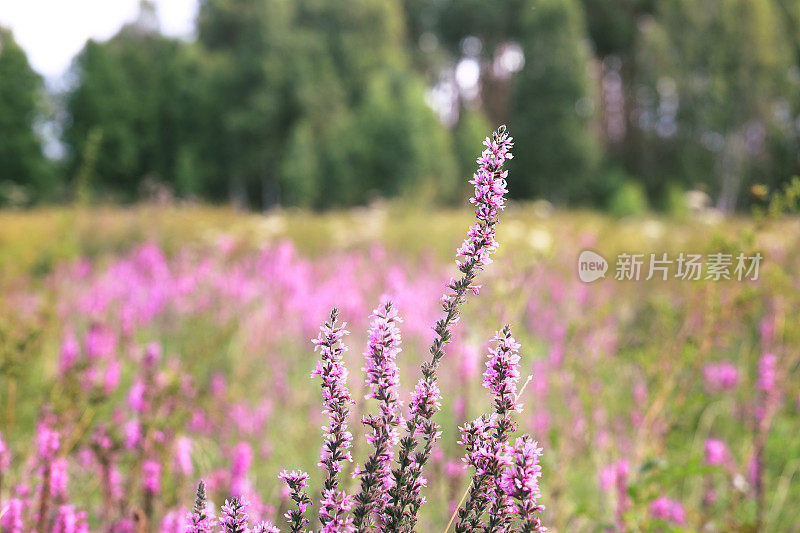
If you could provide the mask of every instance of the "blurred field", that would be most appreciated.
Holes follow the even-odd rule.
[[[48,415],[61,427],[70,476],[69,500],[88,512],[98,530],[125,519],[132,508],[145,507],[154,524],[188,506],[196,479],[207,478],[216,502],[233,489],[250,494],[255,516],[279,517],[287,505],[275,475],[284,468],[306,468],[317,491],[321,417],[319,383],[308,378],[315,359],[310,341],[331,306],[339,306],[351,332],[347,357],[352,391],[363,389],[362,360],[367,316],[383,297],[393,298],[403,316],[404,350],[400,357],[404,392],[416,381],[446,280],[456,272],[451,260],[473,216],[468,210],[421,212],[396,203],[365,209],[314,214],[288,210],[248,215],[225,208],[140,206],[128,208],[54,209],[0,213],[0,430],[15,459],[0,488],[2,502],[37,476],[28,451],[37,419]],[[442,531],[466,486],[455,427],[490,408],[480,382],[487,341],[507,321],[523,346],[523,375],[534,375],[525,391],[521,430],[531,431],[544,447],[545,522],[552,532],[600,531],[612,526],[633,531],[799,531],[800,474],[800,296],[800,221],[792,218],[719,220],[706,214],[670,219],[646,216],[619,220],[591,212],[552,211],[541,204],[512,205],[500,222],[497,260],[480,276],[481,294],[470,299],[441,371],[443,396],[441,452],[434,457],[420,531]],[[614,281],[613,256],[620,252],[763,253],[759,281]],[[581,249],[596,249],[613,263],[607,279],[586,285],[577,280],[576,262]],[[148,509],[141,488],[141,465],[151,459],[162,464],[160,496]],[[657,520],[651,506],[661,495],[681,503],[686,518]],[[736,369],[737,382],[719,388],[708,376],[708,367],[727,362]],[[142,363],[144,347],[153,341],[164,347],[156,374],[148,375]],[[366,451],[359,414],[375,407],[361,400],[353,417],[357,462]],[[102,504],[109,460],[125,493]],[[143,410],[132,390],[149,378],[156,392]],[[706,439],[720,439],[728,451],[723,461],[708,461]],[[765,352],[777,356],[774,373],[764,370]],[[109,449],[97,447],[98,434],[109,438]],[[135,425],[140,438],[129,441]]]

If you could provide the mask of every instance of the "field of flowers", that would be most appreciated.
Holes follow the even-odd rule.
[[[468,210],[428,212],[394,204],[323,215],[289,211],[250,216],[219,208],[146,206],[89,210],[63,209],[0,213],[0,522],[3,531],[183,531],[199,479],[204,480],[214,514],[230,495],[246,498],[251,521],[268,520],[284,528],[293,499],[278,475],[285,470],[308,471],[311,527],[318,527],[318,500],[326,472],[317,465],[325,425],[319,379],[310,378],[319,357],[312,342],[335,306],[346,325],[345,379],[355,402],[349,407],[353,462],[343,462],[342,489],[357,493],[360,480],[353,473],[371,451],[362,417],[377,410],[363,373],[370,314],[388,299],[401,318],[402,351],[397,354],[401,399],[407,408],[442,312],[440,299],[458,270],[452,259],[475,215]],[[542,204],[510,205],[498,226],[499,251],[477,280],[481,294],[470,295],[438,371],[443,407],[434,417],[443,431],[423,472],[427,481],[417,531],[443,532],[470,482],[458,427],[492,409],[492,398],[481,384],[491,341],[507,322],[520,346],[520,412],[512,417],[541,446],[543,523],[551,531],[800,531],[800,277],[800,226],[795,218],[718,220],[698,215],[679,220],[652,217],[616,220],[588,212],[555,212]],[[612,274],[588,285],[576,275],[577,256],[586,248],[610,258],[620,253],[762,253],[764,258],[757,281],[616,281]]]

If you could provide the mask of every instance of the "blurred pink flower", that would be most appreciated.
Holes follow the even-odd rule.
[[[710,465],[719,465],[725,463],[728,457],[728,452],[726,444],[722,441],[717,439],[707,439],[704,444],[704,450],[705,462]]]
[[[59,369],[62,374],[68,371],[75,363],[78,357],[80,348],[77,340],[72,333],[67,333],[63,339],[60,352]]]
[[[56,497],[67,498],[68,474],[67,470],[68,466],[67,460],[63,458],[57,458],[51,463],[50,484],[49,489],[52,496]]]
[[[51,430],[45,422],[41,422],[38,427],[37,434],[37,441],[39,457],[46,461],[50,461],[55,458],[55,454],[58,452],[60,445],[60,436],[58,432]]]
[[[737,368],[729,362],[724,362],[707,364],[704,369],[704,378],[707,390],[716,392],[725,391],[729,391],[737,386],[739,379],[739,373]]]
[[[11,455],[10,451],[5,443],[2,438],[2,434],[0,432],[0,474],[9,468],[11,463]]]
[[[177,438],[175,446],[175,461],[180,471],[183,475],[188,476],[193,473],[192,452],[192,440],[188,437],[185,436]]]
[[[147,493],[154,494],[159,494],[161,489],[161,465],[159,462],[152,460],[145,460],[142,466],[142,486]]]
[[[143,413],[146,409],[146,403],[144,397],[146,387],[143,381],[137,379],[130,388],[128,394],[128,404],[132,410],[138,413]]]
[[[655,519],[658,520],[668,521],[680,525],[684,524],[686,519],[685,512],[681,504],[664,496],[662,496],[651,502],[650,509],[651,516]]]
[[[135,418],[125,423],[123,428],[124,436],[124,447],[127,449],[132,449],[137,447],[141,439],[141,428],[140,423]]]
[[[770,353],[764,353],[759,361],[758,368],[759,375],[758,380],[758,386],[759,390],[768,393],[774,392],[776,383],[776,373],[777,360],[776,356]]]
[[[474,345],[466,343],[461,344],[459,364],[459,376],[462,381],[468,381],[477,374],[479,366],[479,361],[480,357],[478,349]]]
[[[103,389],[106,394],[109,394],[115,390],[119,385],[121,374],[121,365],[118,359],[114,358],[109,361],[105,369]]]
[[[90,329],[85,336],[84,343],[87,356],[91,359],[95,359],[112,355],[116,349],[117,339],[112,331],[101,325],[95,324]]]
[[[253,454],[250,444],[246,442],[240,442],[236,447],[233,453],[231,468],[231,494],[235,496],[243,496],[248,492],[249,484],[247,477],[252,464]]]

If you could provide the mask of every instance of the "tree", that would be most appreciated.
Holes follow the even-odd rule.
[[[217,157],[217,168],[229,170],[234,195],[265,208],[279,200],[282,204],[324,207],[364,203],[373,195],[391,195],[407,190],[423,176],[438,185],[437,197],[448,197],[453,178],[452,153],[447,136],[424,101],[424,90],[411,68],[406,46],[402,7],[396,0],[204,0],[201,4],[198,39],[211,58],[215,113],[219,118],[217,148],[209,147],[208,153]],[[264,193],[261,202],[256,201],[259,182]]]
[[[9,202],[15,203],[47,198],[53,194],[54,176],[51,166],[43,155],[41,142],[35,131],[35,126],[41,110],[43,94],[42,78],[30,67],[25,53],[16,42],[11,31],[0,28],[0,133],[0,195],[0,203]]]
[[[91,139],[100,139],[93,171],[97,178],[96,187],[123,200],[135,199],[143,180],[149,179],[166,184],[188,195],[203,190],[205,178],[202,174],[191,179],[186,176],[186,168],[201,169],[196,160],[199,150],[197,136],[205,116],[200,111],[201,95],[197,88],[202,72],[189,44],[164,37],[153,26],[135,23],[124,27],[109,41],[101,43],[90,40],[76,59],[73,70],[77,82],[65,99],[69,119],[63,138],[69,150],[68,169],[73,176],[85,158]]]
[[[458,196],[464,197],[470,186],[464,178],[471,177],[476,168],[475,152],[482,148],[482,143],[487,136],[487,132],[493,131],[492,125],[480,110],[464,109],[459,115],[459,119],[452,132],[454,149],[458,165],[458,169],[463,189]]]
[[[513,190],[517,196],[527,198],[541,196],[558,201],[583,201],[591,198],[597,179],[596,171],[600,153],[598,140],[592,122],[594,102],[589,73],[590,57],[586,41],[586,34],[581,7],[573,0],[537,0],[522,16],[525,30],[522,45],[525,56],[525,66],[516,78],[510,129],[520,146],[527,147],[516,154],[513,168],[517,181]]]
[[[300,74],[298,88],[304,96],[301,103],[302,119],[298,135],[306,142],[319,148],[315,157],[317,198],[312,204],[319,206],[362,204],[377,196],[415,195],[417,199],[452,200],[455,191],[456,171],[451,139],[425,102],[425,86],[412,68],[405,38],[402,8],[399,2],[392,0],[305,0],[298,3],[298,24],[306,39],[322,47],[321,54],[315,54],[315,68],[305,70]],[[290,161],[289,175],[295,180],[304,179],[298,171],[303,164]]]
[[[775,160],[769,148],[778,140],[792,134],[792,120],[781,120],[778,110],[787,104],[786,95],[791,93],[786,81],[794,63],[794,57],[783,25],[772,0],[664,0],[659,6],[657,18],[646,30],[645,39],[639,58],[643,95],[649,104],[642,109],[640,122],[644,125],[649,141],[646,148],[652,158],[671,162],[662,154],[676,154],[679,165],[671,174],[694,184],[705,183],[718,200],[718,206],[727,211],[737,206],[743,186],[756,179],[760,180]],[[661,178],[648,183],[651,194],[660,190]]]
[[[374,78],[368,88],[364,101],[356,108],[351,130],[347,136],[348,165],[338,171],[362,176],[357,188],[358,195],[353,199],[357,203],[363,203],[375,194],[384,197],[405,196],[420,201],[454,202],[458,191],[457,166],[450,135],[424,101],[424,84],[406,72],[388,71]]]
[[[220,185],[226,184],[229,196],[238,203],[267,207],[276,203],[280,198],[278,169],[286,147],[286,137],[297,117],[297,105],[289,85],[291,62],[296,59],[293,48],[300,38],[293,33],[295,12],[293,2],[286,0],[201,0],[198,20],[198,41],[208,58],[208,80],[209,112],[214,115],[206,142],[205,154],[211,161],[215,174],[214,194],[220,197]]]

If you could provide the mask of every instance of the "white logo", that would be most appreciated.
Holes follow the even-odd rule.
[[[580,253],[578,260],[578,274],[581,281],[588,283],[604,277],[608,269],[608,263],[605,258],[595,252],[589,250],[585,250]]]

